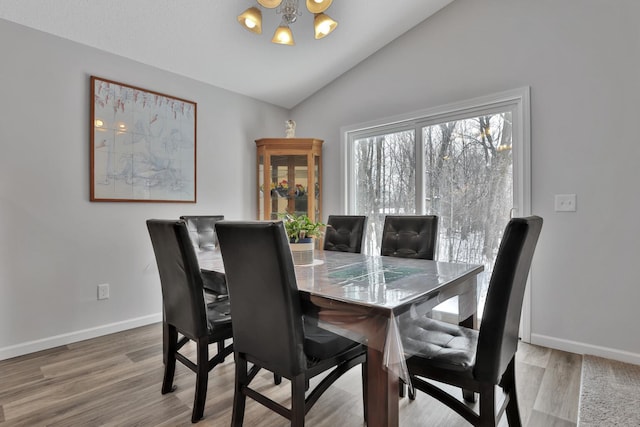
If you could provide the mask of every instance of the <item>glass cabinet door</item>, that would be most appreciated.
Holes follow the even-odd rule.
[[[257,170],[258,186],[258,219],[265,219],[274,220],[279,219],[285,214],[307,215],[315,221],[321,221],[321,140],[292,138],[290,139],[261,139],[256,141],[258,151],[257,155],[258,166]]]

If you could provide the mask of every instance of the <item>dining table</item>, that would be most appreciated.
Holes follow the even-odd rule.
[[[459,323],[468,327],[477,327],[477,275],[483,271],[483,265],[434,261],[428,260],[316,250],[313,263],[295,266],[296,280],[305,311],[305,315],[317,317],[319,326],[367,345],[367,425],[371,427],[396,427],[399,423],[399,379],[410,385],[410,380],[406,365],[406,358],[411,356],[402,345],[402,333],[398,325],[409,319],[427,315],[435,306],[448,299],[458,296],[458,315]],[[219,250],[198,253],[201,270],[224,274],[224,264]]]

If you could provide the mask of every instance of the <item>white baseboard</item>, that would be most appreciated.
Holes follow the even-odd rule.
[[[567,340],[560,339],[543,335],[531,333],[531,344],[533,344],[555,349],[583,355],[587,354],[628,363],[640,365],[640,354],[617,349],[610,348],[589,344]]]
[[[28,342],[22,343],[16,345],[0,348],[0,360],[3,360],[60,346],[102,336],[162,321],[162,312],[150,315],[95,327]]]

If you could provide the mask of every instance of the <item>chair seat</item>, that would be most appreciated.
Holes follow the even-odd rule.
[[[424,317],[417,319],[411,319],[405,322],[400,322],[400,328],[403,339],[403,345],[407,354],[411,356],[407,363],[427,364],[434,367],[462,373],[472,378],[478,337],[478,331]]]
[[[305,320],[304,327],[304,351],[310,361],[328,359],[343,352],[349,348],[358,346],[359,344],[345,337],[335,334]]]
[[[205,302],[207,305],[219,303],[228,300],[228,294],[220,294],[212,292],[205,290],[204,294],[204,298]]]
[[[216,302],[207,303],[207,313],[208,327],[210,331],[212,331],[225,325],[231,325],[231,312],[230,303],[228,299],[220,301]]]
[[[225,295],[228,293],[225,275],[219,272],[207,270],[201,270],[201,274],[203,282],[203,286],[205,290],[217,294]]]

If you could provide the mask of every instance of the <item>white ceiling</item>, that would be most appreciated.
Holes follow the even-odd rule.
[[[305,0],[300,0],[302,14],[292,26],[296,46],[284,46],[271,43],[270,39],[281,18],[273,9],[263,9],[263,34],[256,35],[242,28],[237,22],[237,15],[258,2],[252,0],[0,0],[0,17],[27,26],[166,70],[219,87],[287,108],[293,107],[351,68],[449,3],[454,0],[335,0],[326,13],[339,23],[337,29],[324,39],[314,40],[312,25],[313,15],[306,11]]]

